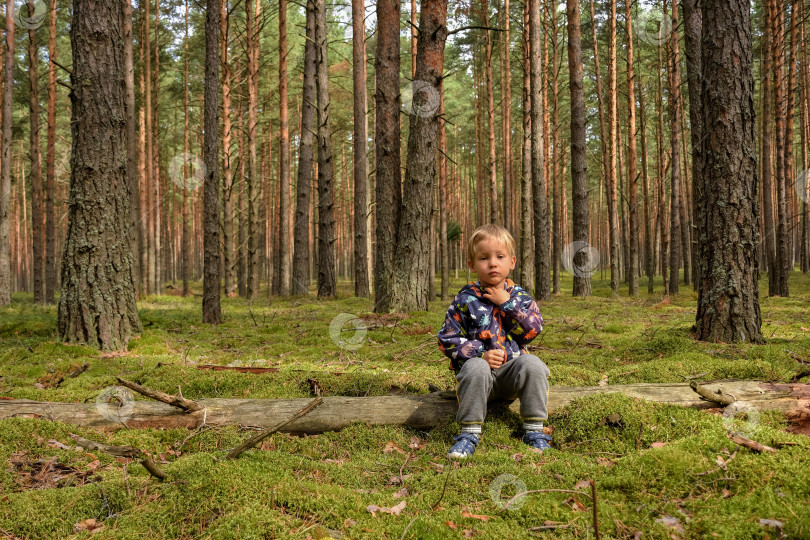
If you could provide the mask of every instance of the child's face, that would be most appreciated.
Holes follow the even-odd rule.
[[[485,238],[477,243],[475,260],[467,262],[470,269],[476,273],[482,286],[487,287],[502,287],[510,272],[515,267],[516,261],[516,257],[510,255],[506,246],[501,242],[492,238]]]

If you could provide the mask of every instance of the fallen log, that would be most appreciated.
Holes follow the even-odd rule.
[[[135,401],[126,404],[127,412],[123,423],[108,419],[96,403],[66,403],[23,400],[0,400],[0,419],[19,417],[36,417],[81,426],[104,429],[135,428],[197,428],[204,424],[209,426],[240,425],[267,428],[293,415],[307,404],[312,398],[282,399],[217,399],[196,400],[204,409],[187,413],[167,404],[150,401]],[[429,394],[364,397],[324,396],[322,405],[307,415],[284,427],[281,432],[316,433],[339,430],[354,422],[382,425],[404,425],[419,429],[429,429],[453,416],[457,410],[457,401],[452,393],[434,392]],[[722,381],[702,384],[710,391],[732,395],[740,402],[745,402],[759,410],[779,410],[786,414],[789,421],[807,427],[810,423],[810,383],[769,383],[757,381]],[[703,400],[686,383],[640,383],[640,384],[587,387],[551,386],[548,411],[552,412],[569,404],[572,400],[589,395],[616,392],[654,402],[706,409],[717,405]],[[519,411],[519,401],[514,401],[509,409]]]

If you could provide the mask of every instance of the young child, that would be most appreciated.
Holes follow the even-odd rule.
[[[478,281],[462,288],[449,307],[444,324],[438,334],[439,347],[451,361],[451,367],[456,373],[459,407],[457,418],[462,430],[448,454],[450,459],[464,459],[473,454],[478,443],[489,400],[519,398],[524,430],[523,442],[541,451],[550,448],[551,436],[543,433],[543,422],[547,417],[548,381],[549,369],[537,356],[529,354],[526,347],[542,329],[542,318],[536,303],[528,292],[507,279],[516,262],[514,239],[505,228],[491,224],[477,228],[470,237],[467,248],[469,268],[477,273]]]

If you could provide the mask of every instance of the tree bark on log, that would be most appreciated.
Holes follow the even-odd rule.
[[[104,408],[94,403],[64,403],[23,400],[0,400],[0,420],[15,417],[34,417],[86,427],[106,429],[126,428],[198,428],[204,423],[209,426],[240,425],[267,427],[293,415],[309,402],[311,398],[290,399],[201,399],[196,401],[205,409],[188,413],[170,405],[149,401],[136,401],[124,404],[127,410],[125,426],[117,420],[125,415],[103,414]],[[449,419],[457,411],[457,400],[440,391],[429,394],[369,397],[325,397],[322,405],[301,419],[284,427],[281,431],[297,433],[317,433],[340,430],[355,422],[379,425],[404,425],[419,429],[431,428]],[[810,424],[810,384],[768,383],[757,381],[724,381],[702,384],[704,388],[715,394],[719,390],[760,410],[780,410],[792,424]],[[718,405],[703,400],[686,383],[640,383],[640,384],[587,387],[551,387],[548,406],[551,413],[568,405],[576,398],[602,393],[617,393],[658,403],[709,409]],[[519,402],[515,401],[508,408],[519,412]]]

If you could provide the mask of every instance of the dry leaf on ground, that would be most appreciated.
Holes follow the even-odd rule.
[[[386,442],[386,443],[383,449],[383,454],[388,454],[396,451],[401,454],[407,453],[397,444],[394,441],[390,440]]]

